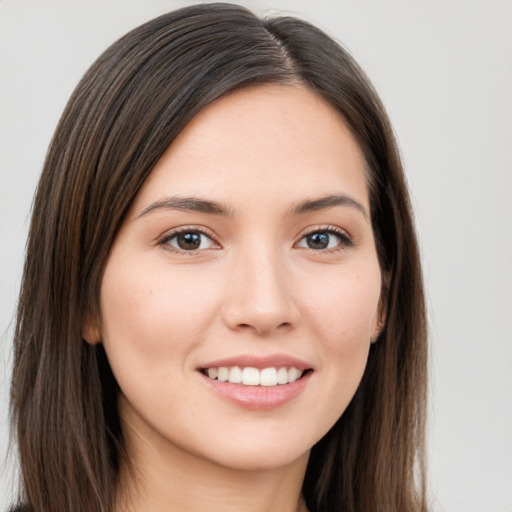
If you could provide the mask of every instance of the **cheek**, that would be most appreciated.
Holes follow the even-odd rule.
[[[378,317],[381,288],[380,279],[380,272],[378,267],[373,266],[362,272],[343,271],[325,275],[322,280],[316,279],[314,287],[310,286],[304,292],[309,297],[306,308],[315,324],[315,329],[322,333],[325,340],[342,350],[349,349],[351,345],[358,341],[369,343]]]
[[[363,272],[343,272],[326,277],[321,287],[315,287],[316,293],[309,291],[310,300],[308,309],[311,321],[311,328],[316,334],[317,345],[316,350],[322,362],[322,371],[326,372],[329,383],[327,394],[330,398],[325,402],[330,404],[332,419],[336,420],[342,413],[352,398],[360,382],[366,366],[371,339],[378,315],[381,286],[379,266],[370,266]]]
[[[112,365],[118,364],[129,369],[132,363],[140,370],[154,372],[165,366],[165,371],[169,371],[169,363],[185,365],[187,359],[175,357],[188,353],[201,341],[214,310],[214,291],[197,287],[201,281],[197,274],[193,280],[187,271],[171,272],[157,262],[146,261],[142,264],[130,261],[129,257],[123,258],[112,259],[112,265],[107,265],[102,282],[101,295],[102,327],[103,340]]]

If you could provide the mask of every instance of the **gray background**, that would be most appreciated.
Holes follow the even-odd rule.
[[[427,282],[432,342],[432,371],[429,437],[431,492],[436,511],[463,512],[512,512],[512,208],[512,153],[512,4],[510,0],[273,0],[242,2],[261,13],[286,12],[311,20],[344,43],[368,72],[388,109],[399,138],[415,204]],[[49,1],[33,0],[0,0],[0,335],[0,510],[5,510],[14,489],[14,461],[6,459],[8,432],[7,408],[12,322],[21,270],[31,200],[49,140],[68,97],[82,74],[103,49],[125,32],[152,17],[191,2],[164,0]]]

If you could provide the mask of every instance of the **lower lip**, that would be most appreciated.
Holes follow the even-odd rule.
[[[263,410],[276,408],[285,404],[298,397],[304,390],[310,378],[312,372],[308,372],[299,379],[292,383],[273,386],[247,386],[214,380],[201,373],[200,374],[208,386],[217,394],[243,408]]]

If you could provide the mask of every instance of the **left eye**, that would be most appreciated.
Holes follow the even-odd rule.
[[[347,241],[345,237],[342,234],[327,230],[313,232],[306,235],[297,243],[297,247],[301,247],[316,250],[321,250],[332,249],[340,245]]]
[[[163,240],[162,243],[170,246],[175,249],[182,251],[194,251],[212,248],[215,245],[212,239],[204,233],[200,231],[189,230],[176,233]]]

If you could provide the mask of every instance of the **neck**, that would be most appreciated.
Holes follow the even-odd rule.
[[[192,454],[174,445],[157,446],[140,437],[135,430],[125,424],[124,433],[127,459],[131,462],[121,467],[116,504],[116,512],[168,512],[172,510],[183,512],[197,512],[207,510],[211,512],[267,512],[271,510],[278,510],[282,512],[295,512],[306,510],[302,503],[301,490],[309,454],[309,452],[284,467],[257,469],[240,469],[228,468]]]

